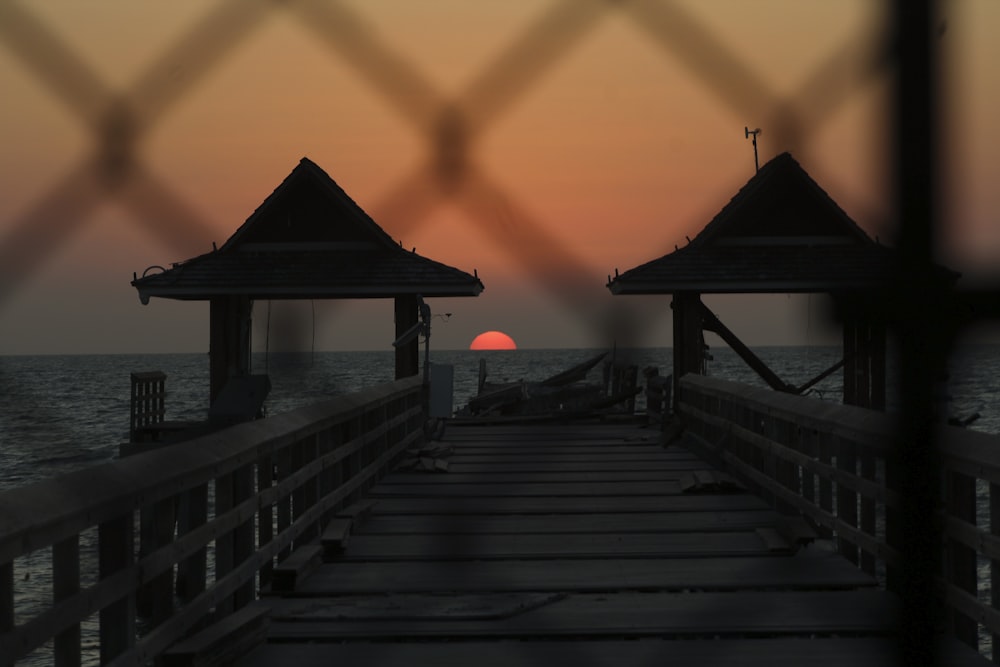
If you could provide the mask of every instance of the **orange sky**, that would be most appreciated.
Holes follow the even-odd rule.
[[[155,184],[168,190],[206,223],[197,233],[149,234],[147,214],[111,196],[79,216],[76,231],[52,235],[44,259],[29,251],[22,280],[0,306],[0,353],[206,351],[207,306],[158,300],[142,307],[129,282],[134,271],[187,258],[225,240],[305,155],[320,165],[394,237],[425,255],[480,275],[487,288],[479,298],[431,302],[435,312],[453,312],[451,320],[436,324],[431,347],[465,349],[476,332],[506,330],[521,347],[606,346],[617,310],[635,310],[636,326],[614,335],[644,345],[669,345],[669,298],[612,298],[604,287],[608,275],[665,254],[698,232],[753,173],[752,149],[742,127],[761,126],[761,161],[787,149],[871,235],[891,236],[883,179],[885,73],[851,84],[852,58],[863,54],[881,13],[872,0],[633,1],[634,9],[610,9],[605,0],[477,0],[357,0],[339,3],[356,21],[347,35],[330,36],[317,15],[305,17],[262,0],[249,0],[194,46],[219,45],[239,21],[264,16],[214,60],[211,48],[176,47],[220,4],[191,0],[163,3],[57,0],[19,3],[18,22],[0,15],[0,24],[26,30],[23,14],[36,21],[95,77],[69,76],[50,86],[11,48],[17,37],[0,31],[0,142],[0,243],[99,147],[90,125],[113,93],[125,96],[147,122],[133,153]],[[948,190],[952,200],[943,248],[950,264],[967,270],[995,264],[1000,254],[997,176],[1000,172],[1000,83],[991,68],[1000,58],[990,32],[1000,21],[1000,2],[967,0],[946,4]],[[751,343],[824,342],[820,299],[778,297],[709,299],[729,326]],[[391,303],[318,304],[317,346],[322,349],[392,349]],[[442,192],[432,134],[444,105],[452,105],[474,128],[464,155],[490,194],[471,196],[463,181]],[[517,224],[538,225],[558,248],[574,287],[552,294],[531,270],[531,249],[510,240]],[[808,112],[798,140],[775,128],[774,101],[787,100],[808,111],[818,98],[807,85],[820,66],[842,73],[821,91],[849,82],[843,101]],[[704,79],[706,53],[740,64],[739,75],[713,85]],[[385,85],[374,84],[379,56],[399,64]],[[655,21],[676,4],[670,23],[689,27],[671,35]],[[429,198],[397,197],[408,182]],[[284,308],[304,323],[312,310]],[[571,7],[541,30],[548,12]]]

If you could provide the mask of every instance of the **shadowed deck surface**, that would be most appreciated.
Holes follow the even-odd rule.
[[[684,493],[684,475],[708,466],[680,447],[661,448],[657,432],[630,425],[539,425],[523,426],[450,426],[436,456],[449,462],[449,472],[425,473],[400,470],[383,479],[366,497],[375,503],[368,514],[355,520],[345,551],[299,582],[294,592],[263,597],[271,616],[268,642],[247,656],[240,665],[477,665],[800,665],[889,665],[895,662],[895,600],[870,577],[818,542],[794,552],[762,537],[780,518],[763,501],[745,492]],[[985,664],[973,651],[949,642],[949,665]]]

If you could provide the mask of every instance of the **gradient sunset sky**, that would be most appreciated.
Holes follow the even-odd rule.
[[[743,126],[758,127],[761,163],[786,149],[869,234],[889,243],[893,233],[885,183],[886,109],[890,71],[877,65],[884,5],[873,0],[572,0],[378,0],[278,2],[247,0],[228,13],[226,3],[185,0],[161,3],[114,0],[19,0],[0,12],[0,257],[6,289],[0,302],[0,354],[208,351],[208,304],[158,300],[143,307],[129,282],[135,272],[189,258],[225,241],[305,155],[318,164],[393,237],[424,255],[479,275],[487,288],[477,299],[431,300],[434,313],[453,313],[449,321],[435,320],[432,349],[463,349],[482,330],[504,330],[523,348],[604,347],[613,341],[648,346],[670,345],[669,297],[610,297],[606,277],[670,252],[698,232],[753,174],[753,151]],[[956,0],[944,3],[939,40],[944,57],[947,223],[942,235],[940,260],[972,277],[1000,264],[1000,77],[996,73],[1000,1]],[[783,296],[706,298],[729,326],[750,344],[828,343],[821,298]],[[316,302],[316,347],[333,350],[392,349],[392,303]],[[124,103],[136,132],[124,145],[135,166],[110,185],[92,165],[108,163],[97,136],[109,126],[108,109]],[[307,347],[313,304],[274,304],[271,321],[297,322],[288,339],[271,343]],[[266,304],[257,303],[255,347],[260,349]],[[450,132],[452,155],[438,152],[440,132]],[[538,255],[555,248],[547,269]]]

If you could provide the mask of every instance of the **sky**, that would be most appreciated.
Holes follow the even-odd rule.
[[[503,330],[525,348],[670,345],[669,297],[612,297],[605,287],[608,276],[666,254],[695,236],[753,174],[753,149],[743,129],[758,127],[761,163],[787,149],[867,233],[888,241],[894,232],[886,185],[888,70],[861,66],[877,46],[883,4],[869,0],[635,0],[616,4],[600,0],[343,0],[338,3],[247,0],[228,12],[226,2],[19,1],[0,11],[0,259],[5,283],[0,294],[0,354],[202,352],[208,349],[208,304],[155,299],[143,307],[129,282],[148,267],[181,261],[223,243],[305,156],[317,163],[392,236],[421,254],[480,276],[486,289],[478,298],[430,300],[435,318],[431,348],[463,349],[483,330]],[[993,70],[1000,48],[991,34],[1000,23],[1000,1],[964,0],[942,5],[945,218],[939,258],[973,280],[1000,260],[1000,187],[1000,79]],[[392,349],[391,301],[271,303],[255,304],[255,345],[342,350]],[[823,296],[705,297],[726,324],[750,345],[837,343]]]

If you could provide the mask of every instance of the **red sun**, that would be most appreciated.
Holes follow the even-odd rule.
[[[516,342],[508,335],[498,331],[487,331],[476,336],[471,343],[469,349],[472,350],[517,350]]]

